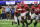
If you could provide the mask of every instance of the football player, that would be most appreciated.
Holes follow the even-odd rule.
[[[39,21],[37,22],[40,22],[40,4],[38,5],[39,7]]]
[[[22,0],[21,2],[16,9],[19,14],[18,10],[19,11],[20,11],[21,18],[21,22],[23,25],[22,27],[24,27],[24,22],[26,23],[26,27],[28,27],[29,23],[27,23],[26,17],[26,13],[28,13],[26,10],[27,9],[29,9],[29,13],[30,12],[30,7],[28,5],[24,4],[24,2]]]
[[[31,18],[31,24],[33,20],[35,17],[35,20],[34,27],[36,27],[38,19],[39,19],[39,9],[37,1],[35,1],[33,6],[31,8],[34,12],[33,16]]]
[[[15,17],[14,15],[15,19],[15,20],[16,25],[18,21],[18,25],[20,25],[19,20],[21,20],[20,11],[19,11],[15,9]],[[19,3],[18,1],[16,7],[17,8],[19,4]]]

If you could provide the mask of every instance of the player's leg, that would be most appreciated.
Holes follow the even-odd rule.
[[[12,18],[14,19],[14,18],[14,12],[12,16],[13,16]]]
[[[14,13],[11,13],[11,19],[14,19]]]
[[[9,20],[9,16],[11,16],[9,14],[11,13],[7,12],[7,20]]]
[[[12,26],[15,22],[16,25],[17,23],[17,18],[18,17],[14,16],[14,22],[12,20]]]
[[[8,19],[8,11],[7,13],[7,21]]]
[[[14,17],[14,14],[12,12],[11,14],[11,19],[15,18]],[[12,21],[12,26],[13,24],[14,23],[16,23]]]
[[[39,21],[37,22],[40,22],[40,13],[39,16]]]
[[[0,14],[0,20],[1,18],[1,12]]]
[[[12,18],[12,12],[11,14],[11,20]]]
[[[34,27],[36,27],[39,17],[39,15],[37,15],[34,25]]]
[[[21,17],[19,12],[18,14],[17,12],[17,17],[18,25],[20,25],[19,21]]]
[[[18,19],[18,25],[20,25],[19,21],[21,21],[21,16],[19,16]]]
[[[29,27],[27,26],[31,24],[27,22],[27,15],[29,19],[31,18],[29,14],[29,12],[27,12],[26,15],[25,24],[26,22],[26,27]]]
[[[29,16],[28,18],[30,18],[29,14],[29,13],[26,14],[25,12],[26,16],[24,17],[25,24],[26,22],[26,27],[29,27],[27,26],[31,24],[27,22],[27,18],[26,17]]]
[[[15,21],[13,22],[12,20],[12,26],[14,23],[17,24],[17,18],[14,14],[14,17]]]
[[[15,22],[16,24],[18,21],[18,25],[20,25],[19,20],[20,16],[19,18],[20,14],[21,13],[16,13],[15,18]]]
[[[2,14],[2,20],[4,17],[3,12]]]
[[[17,18],[18,17],[14,16],[15,22],[16,25],[17,23]]]
[[[22,27],[24,27],[24,16],[21,16],[22,22],[21,20],[22,23]]]
[[[28,24],[27,19],[25,19],[26,27],[28,27]]]
[[[27,22],[27,18],[25,19],[26,27],[29,27],[27,26],[31,24]],[[26,17],[29,16],[28,18],[30,18],[29,14],[26,14]]]
[[[26,12],[22,13],[21,12],[21,17],[22,21],[21,21],[23,25],[23,27],[26,26],[24,24],[25,20],[25,16]]]
[[[37,23],[37,20],[35,20],[34,27],[36,27]]]
[[[27,12],[24,18],[25,18],[26,27],[28,27],[27,17],[28,15]]]
[[[37,23],[37,20],[35,20],[34,27],[36,27]]]
[[[30,18],[31,18],[29,14],[30,14],[29,11],[26,15],[27,18],[28,15],[28,20],[30,20]]]
[[[7,19],[10,19],[10,15],[11,15],[9,11],[8,14],[9,18]]]
[[[36,15],[35,12],[31,18],[31,20],[30,25],[35,17],[36,19]]]
[[[4,20],[5,18],[5,14],[3,12]]]

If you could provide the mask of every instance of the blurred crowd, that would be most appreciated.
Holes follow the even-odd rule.
[[[8,6],[4,6],[0,8],[0,20],[2,16],[2,19],[6,19],[7,18],[8,19],[13,19],[14,18],[14,10],[15,10],[14,6],[9,6],[9,3]],[[12,18],[12,17],[13,17],[13,18]]]
[[[16,8],[19,3],[19,1],[16,6],[12,5],[9,5],[9,4],[6,6],[1,6],[0,4],[0,19],[14,19],[14,15],[15,11]]]

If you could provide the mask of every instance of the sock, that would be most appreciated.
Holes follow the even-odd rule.
[[[18,21],[18,25],[21,25],[19,23],[19,19]]]
[[[34,26],[38,25],[37,24],[37,21],[35,21]]]
[[[12,20],[12,24],[13,26],[13,22]]]
[[[33,19],[32,18],[30,23],[32,23]]]

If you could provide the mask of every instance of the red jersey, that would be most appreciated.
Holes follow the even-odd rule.
[[[26,10],[27,6],[28,7],[25,3],[23,8],[21,8],[21,5],[18,5],[18,8],[23,10],[20,12],[22,13],[26,12]]]
[[[17,13],[19,13],[19,11],[17,10],[14,11]],[[18,9],[18,4],[17,7]]]
[[[38,12],[39,8],[38,6],[37,8],[34,6],[32,6],[32,9],[34,9],[34,13],[39,13],[39,10]]]
[[[38,5],[39,7],[39,13],[40,11],[40,5]]]

